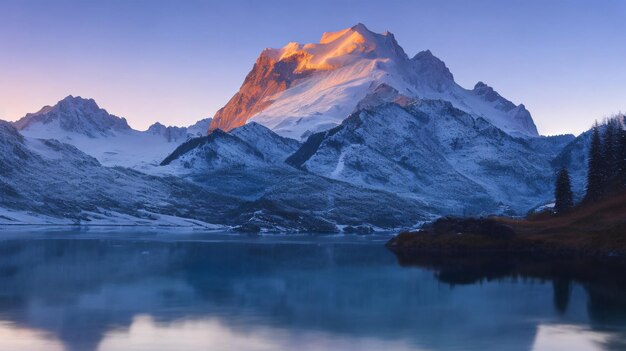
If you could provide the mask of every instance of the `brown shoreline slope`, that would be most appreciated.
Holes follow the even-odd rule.
[[[546,214],[535,215],[523,220],[501,217],[494,217],[486,219],[441,218],[428,227],[416,232],[404,232],[391,239],[386,245],[393,251],[400,252],[447,254],[529,254],[549,256],[573,256],[618,257],[626,258],[626,192],[607,199],[581,206],[564,216],[554,216]]]

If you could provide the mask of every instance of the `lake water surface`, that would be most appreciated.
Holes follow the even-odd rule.
[[[568,271],[568,263],[491,261],[432,259],[409,260],[399,259],[384,247],[387,237],[331,236],[276,236],[255,238],[235,235],[149,231],[54,231],[45,233],[23,230],[17,232],[0,229],[0,350],[152,350],[452,350],[626,350],[626,290],[618,279],[611,279],[606,270],[579,276]],[[580,262],[569,268],[580,272]]]

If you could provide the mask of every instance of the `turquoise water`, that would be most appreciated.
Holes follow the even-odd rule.
[[[538,278],[508,271],[497,264],[479,265],[467,271],[467,261],[441,270],[436,263],[399,264],[397,257],[383,247],[386,237],[337,236],[333,237],[300,236],[252,237],[190,232],[118,231],[72,232],[61,230],[45,233],[28,231],[0,232],[0,350],[404,350],[626,350],[626,294],[620,285],[599,281],[591,283],[574,279],[561,271]]]

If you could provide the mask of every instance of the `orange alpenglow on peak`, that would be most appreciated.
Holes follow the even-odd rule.
[[[406,53],[399,47],[391,33],[377,34],[370,31],[364,25],[359,23],[353,27],[338,31],[323,33],[320,43],[314,44],[301,44],[292,42],[279,49],[268,48],[263,51],[257,60],[252,70],[246,77],[238,93],[233,96],[225,106],[216,113],[209,129],[209,133],[218,128],[227,131],[245,124],[247,120],[272,104],[271,97],[293,86],[300,79],[305,78],[317,71],[328,71],[349,65],[365,58],[393,59],[398,56],[406,59]]]

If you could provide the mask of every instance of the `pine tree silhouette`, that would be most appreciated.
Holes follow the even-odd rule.
[[[620,191],[626,189],[626,131],[623,127],[623,124],[625,121],[626,116],[620,115],[617,120],[617,124],[618,128],[616,139],[616,155],[617,153],[616,162],[617,165],[616,170],[616,184]]]
[[[562,168],[557,175],[555,190],[555,210],[557,214],[562,214],[566,213],[573,208],[573,194],[571,188],[571,183],[569,174],[566,168]]]
[[[603,168],[604,164],[600,135],[599,126],[596,124],[593,129],[590,149],[589,151],[587,176],[586,193],[584,200],[585,202],[597,199],[602,196],[603,185],[604,181],[604,172]]]
[[[618,118],[612,118],[607,121],[605,131],[602,140],[603,165],[602,168],[604,172],[604,187],[605,191],[614,186],[617,186],[618,182],[619,164],[620,153],[619,136],[621,131],[621,127],[618,123]]]

